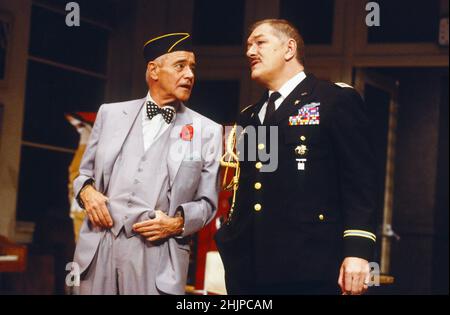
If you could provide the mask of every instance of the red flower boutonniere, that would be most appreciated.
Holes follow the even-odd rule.
[[[180,134],[180,137],[185,141],[191,141],[193,137],[194,133],[194,130],[192,125],[184,125]]]

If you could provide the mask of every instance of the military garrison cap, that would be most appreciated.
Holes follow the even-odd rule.
[[[147,63],[167,53],[170,53],[176,51],[192,51],[192,44],[191,39],[189,33],[170,33],[148,40],[144,45],[143,50],[144,58]]]

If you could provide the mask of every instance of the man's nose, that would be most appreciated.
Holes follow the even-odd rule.
[[[248,47],[247,50],[246,54],[248,58],[249,57],[250,58],[256,56],[256,50],[254,46],[256,45],[252,45]]]
[[[193,70],[189,67],[187,67],[187,69],[185,73],[185,78],[190,78],[190,79],[194,78],[195,75],[194,74]]]

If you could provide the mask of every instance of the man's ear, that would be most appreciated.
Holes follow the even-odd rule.
[[[288,61],[289,61],[294,58],[295,58],[297,50],[297,44],[295,40],[291,38],[291,39],[288,40],[287,44],[287,48],[285,56],[285,60]]]
[[[156,81],[158,80],[158,76],[159,70],[157,63],[153,61],[150,61],[147,65],[147,76],[151,78],[152,80]]]

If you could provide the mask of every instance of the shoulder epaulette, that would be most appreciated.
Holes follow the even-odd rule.
[[[241,111],[240,113],[242,113],[249,109],[250,108],[254,106],[254,104],[252,104],[246,107],[242,110]]]
[[[354,87],[345,83],[341,82],[335,82],[335,86],[336,85],[342,88],[354,88]]]

